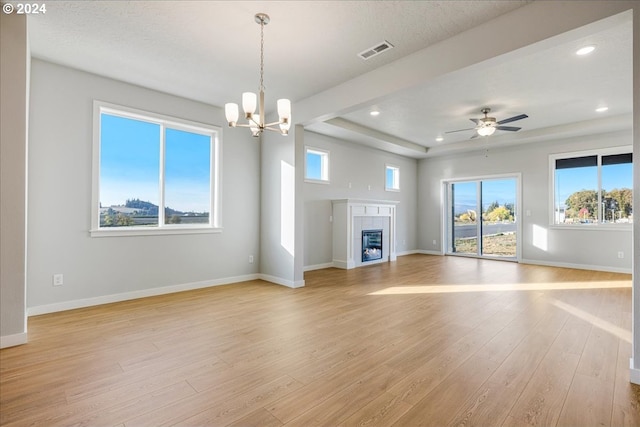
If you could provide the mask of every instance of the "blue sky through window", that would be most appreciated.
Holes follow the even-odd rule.
[[[165,135],[165,206],[184,212],[208,212],[210,208],[210,139],[209,135],[204,135],[172,129],[167,129]]]
[[[582,190],[590,190],[597,191],[598,186],[597,177],[597,166],[591,167],[583,167],[563,169],[557,169],[555,177],[556,193],[556,202],[563,206],[569,195]],[[610,191],[614,189],[632,188],[632,163],[623,163],[619,164],[602,166],[601,173],[602,189],[606,191]]]
[[[101,117],[100,162],[100,202],[103,207],[124,205],[127,199],[138,199],[159,205],[160,181],[161,126],[157,124],[103,113]],[[202,213],[210,211],[211,136],[167,128],[165,132],[165,205],[177,211]]]
[[[322,155],[311,152],[307,152],[306,174],[306,178],[309,179],[322,180],[322,166],[321,168],[322,160]]]
[[[516,179],[492,179],[482,180],[482,210],[486,209],[490,204],[497,201],[499,205],[511,204],[515,205],[516,199]],[[455,198],[454,205],[454,214],[457,215],[464,213],[468,210],[477,210],[477,185],[476,181],[466,182],[454,183],[454,194]]]
[[[124,205],[127,199],[138,199],[148,201],[157,205],[159,200],[160,125],[143,121],[105,114],[101,115],[100,176],[100,201],[102,206]]]

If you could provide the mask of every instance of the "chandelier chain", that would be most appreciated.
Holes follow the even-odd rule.
[[[264,24],[265,26],[264,20],[261,20],[261,41],[260,52],[261,50],[260,57],[260,90],[264,90],[264,84],[263,80],[264,70]]]

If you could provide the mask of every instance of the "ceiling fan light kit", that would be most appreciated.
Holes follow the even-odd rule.
[[[495,132],[496,128],[492,126],[484,126],[477,129],[477,131],[478,135],[483,136],[489,136],[493,134]]]
[[[270,17],[264,13],[259,13],[255,15],[255,21],[260,25],[261,29],[260,62],[260,79],[259,92],[258,97],[255,93],[249,92],[242,93],[242,104],[244,116],[248,123],[244,124],[238,124],[239,114],[238,104],[234,103],[229,103],[225,104],[225,116],[230,127],[246,127],[250,129],[253,137],[258,137],[265,130],[274,131],[286,136],[290,128],[291,120],[291,104],[289,99],[281,99],[277,100],[278,121],[270,123],[265,123],[264,102],[264,26],[270,22]],[[257,107],[258,109],[258,114],[254,114]]]

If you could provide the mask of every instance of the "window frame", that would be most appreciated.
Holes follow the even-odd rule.
[[[629,154],[633,154],[633,147],[629,145],[620,146],[589,150],[551,154],[549,156],[549,228],[584,230],[630,230],[632,227],[632,223],[602,223],[601,213],[602,171],[602,158],[610,155]],[[588,224],[580,224],[560,223],[556,222],[556,161],[564,159],[586,157],[597,156],[597,186],[596,190],[598,197],[597,223]],[[631,189],[633,192],[633,176],[631,177],[632,183]]]
[[[221,192],[221,164],[220,157],[222,146],[221,131],[220,127],[110,103],[94,100],[93,107],[93,140],[91,220],[90,237],[136,236],[172,234],[185,234],[218,233],[222,231],[220,198]],[[100,227],[100,171],[101,149],[101,118],[103,113],[124,118],[156,124],[160,126],[159,155],[160,159],[159,182],[158,225],[151,227],[146,226]],[[165,166],[165,132],[167,128],[210,136],[210,199],[209,222],[205,224],[166,224],[164,220],[165,213],[164,196],[166,190],[164,186]]]
[[[390,164],[385,164],[385,172],[384,176],[385,186],[385,191],[396,192],[400,192],[400,167]],[[393,171],[394,178],[392,184],[392,186],[388,186],[387,178],[387,174],[389,170]]]
[[[324,184],[330,184],[330,151],[323,149],[309,146],[305,146],[304,157],[304,162],[305,166],[304,173],[304,178],[305,182],[311,183]],[[321,178],[317,179],[308,177],[308,154],[310,153],[315,154],[321,156]],[[326,179],[322,178],[326,175]]]

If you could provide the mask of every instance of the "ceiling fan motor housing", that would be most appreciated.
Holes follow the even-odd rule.
[[[493,117],[485,117],[481,119],[480,120],[485,127],[490,126],[495,126],[496,124],[496,119]]]
[[[486,107],[481,110],[481,112],[486,116],[484,117],[479,120],[485,128],[486,127],[491,126],[495,126],[497,120],[493,117],[488,117],[488,113],[492,110],[490,108]]]

